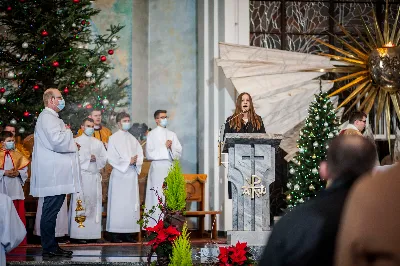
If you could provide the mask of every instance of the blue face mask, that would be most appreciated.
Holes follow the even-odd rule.
[[[131,126],[129,122],[125,122],[127,123],[121,123],[122,127],[123,130],[128,131],[129,130]]]
[[[5,142],[6,149],[9,150],[13,150],[15,147],[15,142],[13,141],[8,141],[10,142]]]
[[[63,99],[59,100],[57,107],[60,111],[64,109],[65,105],[65,101],[66,100]]]
[[[86,127],[85,128],[84,133],[88,136],[92,136],[94,132],[94,128]]]
[[[163,118],[165,119],[161,119],[160,124],[161,126],[165,128],[168,124],[168,122],[167,118]]]

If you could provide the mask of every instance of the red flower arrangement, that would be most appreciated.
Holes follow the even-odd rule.
[[[148,227],[144,229],[147,231],[149,243],[148,241],[148,245],[152,246],[153,251],[158,254],[160,253],[156,251],[159,247],[161,247],[165,250],[165,245],[170,246],[172,251],[172,243],[180,234],[180,233],[175,227],[171,225],[167,225],[163,220],[160,220],[157,224],[157,225],[153,227]]]
[[[249,249],[246,242],[241,243],[237,242],[236,246],[222,247],[219,248],[220,253],[218,257],[219,262],[218,263],[219,266],[227,266],[248,265],[252,265],[254,264],[254,260],[252,259],[252,255],[249,251]]]

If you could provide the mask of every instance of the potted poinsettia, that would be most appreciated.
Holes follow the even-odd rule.
[[[185,221],[184,213],[186,205],[186,187],[184,177],[182,173],[179,161],[175,160],[169,171],[168,176],[164,179],[163,190],[164,198],[159,195],[157,191],[152,188],[151,191],[153,191],[158,199],[158,204],[146,210],[146,206],[142,206],[143,210],[142,218],[137,223],[146,230],[146,239],[151,247],[151,250],[148,256],[148,263],[150,264],[152,254],[157,253],[157,265],[168,265],[172,251],[173,242],[176,238],[182,232],[182,228]],[[146,227],[150,219],[156,222],[156,226],[152,227]],[[161,213],[158,217],[154,217],[155,211],[157,209],[161,210]]]
[[[169,265],[170,257],[172,253],[173,243],[180,234],[176,227],[164,222],[165,221],[161,220],[153,227],[149,227],[145,228],[147,235],[148,245],[152,246],[151,247],[151,251],[148,258],[148,262],[150,263],[152,254],[155,252],[157,255],[157,265]]]
[[[234,246],[222,247],[219,248],[220,253],[218,257],[218,265],[221,266],[233,266],[244,265],[249,266],[247,265],[252,265],[256,262],[252,259],[252,255],[249,251],[249,247],[248,247],[246,242],[241,243],[237,242],[238,243]]]

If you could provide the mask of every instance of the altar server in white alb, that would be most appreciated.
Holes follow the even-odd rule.
[[[20,244],[24,239],[26,234],[26,230],[24,225],[18,215],[11,198],[3,193],[0,193],[0,266],[6,265],[6,252],[9,252]]]
[[[85,118],[81,126],[83,134],[75,139],[75,142],[80,145],[79,155],[82,181],[82,192],[74,194],[72,196],[70,204],[70,234],[71,239],[75,239],[78,243],[84,244],[89,240],[101,240],[101,234],[102,202],[102,191],[100,170],[106,165],[107,157],[106,149],[101,141],[93,137],[94,129],[94,121],[90,118]],[[86,219],[84,228],[78,228],[78,225],[75,221],[75,211],[78,198],[82,199],[85,210]]]
[[[111,242],[120,242],[124,241],[131,242],[136,242],[131,233],[140,232],[140,227],[136,222],[140,217],[140,207],[139,196],[138,177],[140,173],[143,162],[143,150],[140,144],[135,137],[128,132],[131,126],[130,115],[124,112],[120,112],[116,117],[116,121],[120,129],[109,138],[107,156],[109,164],[113,167],[109,181],[107,219],[106,231],[111,232]]]
[[[146,209],[150,209],[159,203],[156,195],[152,188],[158,192],[159,196],[163,198],[162,187],[165,178],[168,174],[168,172],[172,164],[173,160],[181,158],[182,147],[175,133],[167,129],[168,119],[166,110],[158,110],[154,113],[154,117],[157,127],[148,134],[146,146],[146,158],[152,161],[151,164],[147,184],[145,205]],[[153,216],[158,218],[161,212],[157,207]],[[156,222],[150,218],[149,226],[155,226]]]
[[[41,242],[43,250],[42,257],[51,257],[60,256],[71,257],[72,252],[60,248],[55,238],[55,231],[57,215],[65,200],[66,194],[75,193],[81,191],[80,180],[80,174],[78,152],[79,147],[75,142],[71,131],[58,114],[65,106],[65,102],[59,90],[55,89],[49,89],[44,92],[43,99],[45,108],[40,114],[37,120],[34,133],[34,145],[33,150],[30,189],[31,195],[35,197],[44,197],[40,226]]]

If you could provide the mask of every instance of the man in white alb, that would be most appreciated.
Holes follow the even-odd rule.
[[[0,266],[6,265],[6,252],[9,252],[20,244],[23,240],[26,234],[26,230],[24,225],[20,219],[12,201],[10,197],[4,194],[0,193]]]
[[[140,207],[139,196],[138,177],[140,173],[143,162],[143,151],[141,146],[135,137],[128,132],[131,126],[130,115],[124,112],[120,112],[116,117],[116,121],[120,129],[109,138],[107,156],[109,164],[113,167],[110,178],[109,184],[108,197],[107,220],[106,231],[111,232],[111,242],[120,242],[124,241],[131,242],[136,242],[131,234],[140,231],[140,227],[136,222],[140,217]]]
[[[82,180],[82,192],[74,194],[72,196],[70,204],[70,237],[79,243],[83,244],[87,242],[87,240],[98,240],[99,243],[101,239],[102,197],[101,180],[100,170],[106,165],[107,157],[106,149],[101,141],[93,137],[94,129],[94,121],[90,118],[85,118],[82,123],[81,128],[83,134],[75,139],[75,142],[80,145],[79,155]],[[78,225],[75,221],[75,211],[78,198],[82,199],[85,210],[86,219],[84,228],[78,228]]]
[[[61,249],[55,239],[55,231],[57,215],[65,200],[66,194],[75,193],[81,190],[80,181],[80,174],[78,152],[79,147],[74,141],[72,132],[66,124],[60,119],[58,114],[65,106],[65,102],[59,90],[57,89],[48,89],[44,92],[43,99],[45,107],[38,117],[34,133],[34,143],[31,170],[30,194],[35,197],[44,197],[40,226],[41,242],[43,250],[42,257],[53,257],[57,256],[72,257],[72,252]]]
[[[154,116],[157,127],[151,131],[149,133],[147,137],[146,150],[146,158],[152,161],[150,168],[147,182],[146,197],[145,203],[146,209],[150,209],[159,203],[154,191],[150,190],[152,188],[157,191],[160,197],[163,197],[162,186],[165,178],[168,174],[169,168],[171,167],[173,160],[181,158],[182,147],[175,133],[167,129],[168,118],[166,110],[157,110],[154,114]],[[156,220],[162,212],[156,207],[156,211],[153,215]],[[150,218],[148,226],[155,226],[156,222]]]

